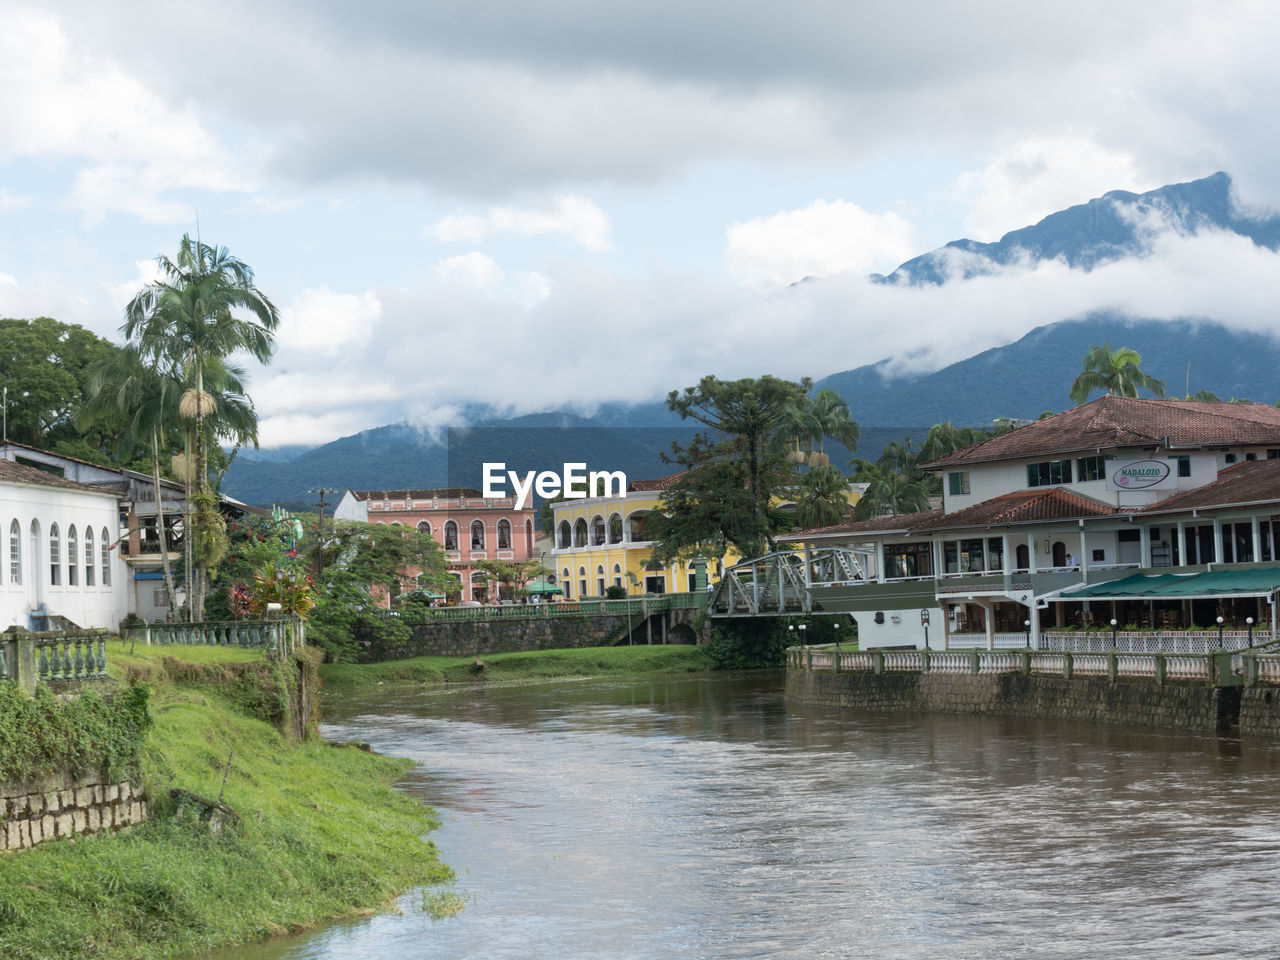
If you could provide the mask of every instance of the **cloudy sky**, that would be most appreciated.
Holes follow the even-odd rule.
[[[961,235],[986,240],[1112,189],[1142,190],[1227,169],[1248,208],[1280,208],[1275,101],[1280,88],[1280,12],[1268,3],[906,2],[882,4],[795,0],[791,3],[541,0],[223,3],[0,3],[0,316],[50,315],[116,338],[122,304],[151,276],[151,259],[194,230],[246,260],[283,313],[276,361],[253,375],[264,445],[317,443],[395,420],[444,423],[461,403],[489,401],[519,411],[657,397],[704,374],[822,376],[890,356],[935,366],[1019,336],[1033,326],[1101,307],[1142,315],[1201,314],[1267,330],[1280,293],[1276,257],[1229,236],[1169,234],[1145,258],[1084,274],[1051,263],[929,290],[885,290],[864,278]],[[828,282],[789,287],[809,274]]]

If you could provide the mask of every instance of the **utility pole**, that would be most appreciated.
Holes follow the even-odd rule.
[[[325,496],[328,493],[338,492],[333,488],[322,488],[312,488],[309,492],[318,494],[319,517],[318,538],[317,578],[323,575],[323,531],[324,509],[326,505]]]

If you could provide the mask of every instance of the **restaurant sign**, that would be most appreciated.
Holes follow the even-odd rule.
[[[1115,491],[1153,489],[1177,489],[1177,478],[1170,461],[1166,460],[1147,459],[1135,461],[1110,463],[1106,479],[1106,489]]]

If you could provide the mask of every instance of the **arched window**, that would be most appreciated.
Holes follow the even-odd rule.
[[[61,585],[61,563],[60,532],[57,523],[52,523],[50,527],[49,540],[50,586],[57,586]]]
[[[574,532],[573,547],[583,547],[587,546],[588,536],[588,526],[585,518],[579,518],[574,525]]]
[[[571,576],[569,567],[564,567],[562,573],[561,585],[566,599],[569,597],[571,589]]]
[[[455,521],[450,520],[445,523],[444,530],[444,550],[458,550],[458,529]]]
[[[101,576],[102,586],[107,587],[111,587],[110,558],[110,546],[109,542],[108,529],[104,526],[101,531],[100,551],[101,557]]]
[[[571,545],[571,529],[568,520],[562,520],[557,527],[557,549],[568,549]]]
[[[96,556],[93,527],[86,526],[84,532],[84,581],[86,587],[93,587],[95,583],[95,570]]]
[[[608,524],[608,539],[610,544],[614,544],[621,543],[623,539],[623,527],[622,520],[619,514],[615,513],[610,516]]]
[[[623,578],[620,564],[616,563],[613,566],[613,585],[620,587],[623,586]]]
[[[67,568],[68,578],[68,585],[73,587],[78,585],[78,554],[79,542],[75,525],[69,525],[67,536],[67,546],[68,564]]]
[[[591,540],[591,545],[596,546],[604,545],[606,541],[606,533],[605,522],[602,516],[597,515],[592,519]]]
[[[588,594],[588,586],[586,576],[586,567],[580,566],[578,571],[579,581],[579,599],[585,598]]]
[[[9,546],[10,568],[10,584],[22,584],[21,555],[21,528],[16,518],[10,524],[10,542]]]
[[[639,511],[630,515],[627,519],[628,539],[633,542],[646,542],[648,539],[645,529],[647,518],[647,511]]]
[[[498,520],[497,529],[497,549],[511,549],[511,527],[510,522],[505,518]]]
[[[472,521],[470,529],[471,550],[483,550],[485,547],[485,531],[483,522],[478,519]]]
[[[424,520],[417,523],[417,530],[421,533],[431,536],[432,534],[431,524]]]
[[[533,556],[534,550],[533,523],[531,519],[526,519],[525,524],[525,552],[527,556]]]
[[[604,566],[602,564],[597,566],[597,595],[603,597],[606,591],[605,574]]]
[[[1015,565],[1020,570],[1025,570],[1029,569],[1029,547],[1025,544],[1019,544],[1015,550]]]
[[[1052,555],[1052,563],[1054,567],[1063,567],[1068,566],[1067,553],[1065,543],[1061,541],[1055,541],[1052,546],[1051,557]]]

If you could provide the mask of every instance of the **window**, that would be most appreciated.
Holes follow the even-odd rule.
[[[50,586],[57,586],[61,585],[61,566],[60,533],[57,523],[52,523],[50,527],[49,540],[50,575]]]
[[[623,528],[621,516],[615,513],[610,516],[609,521],[609,543],[614,544],[621,543],[623,539]]]
[[[497,525],[497,549],[511,549],[511,527],[510,522],[505,518],[501,518]]]
[[[964,495],[970,493],[970,476],[968,471],[956,471],[948,473],[949,491],[949,495]]]
[[[22,584],[21,557],[21,533],[18,521],[16,519],[11,522],[9,550],[10,560],[10,584]]]
[[[598,565],[596,573],[597,575],[597,585],[598,595],[602,597],[605,596],[606,586],[604,565]]]
[[[620,564],[616,563],[613,566],[613,585],[619,587],[623,586],[623,582]]]
[[[1280,448],[1269,448],[1266,452],[1267,459],[1280,459]]]
[[[477,519],[472,522],[470,529],[471,545],[471,550],[483,550],[485,547],[485,531],[483,522]]]
[[[557,547],[560,549],[568,549],[571,545],[571,529],[567,520],[562,520],[559,524],[557,530]]]
[[[110,560],[110,547],[107,527],[103,527],[101,531],[100,553],[101,557],[101,576],[102,586],[107,587],[111,587]]]
[[[1078,482],[1105,480],[1106,476],[1106,461],[1110,458],[1100,455],[1092,457],[1081,458],[1077,460],[1077,478]]]
[[[84,533],[84,581],[86,587],[93,587],[95,583],[95,572],[96,554],[94,542],[94,530],[90,527],[86,527]]]
[[[1182,478],[1191,476],[1191,469],[1190,456],[1184,455],[1176,457],[1177,463],[1177,476]]]
[[[67,541],[67,547],[68,563],[67,567],[68,577],[68,586],[78,586],[78,551],[79,543],[75,526],[71,524],[68,528]]]
[[[1228,465],[1235,464],[1237,461],[1237,455],[1234,453],[1226,453],[1225,456],[1225,463]]]
[[[1028,487],[1035,487],[1059,484],[1067,484],[1072,482],[1071,460],[1055,460],[1031,464],[1027,466],[1028,480]]]
[[[458,531],[457,522],[450,520],[445,523],[444,532],[444,549],[457,551],[458,547]]]
[[[580,566],[578,573],[579,579],[579,598],[585,598],[588,594],[588,583],[586,577],[586,570],[584,566]]]
[[[168,599],[166,590],[162,589],[153,590],[153,606],[158,608],[163,607],[168,607]]]
[[[432,534],[432,529],[430,524],[426,520],[418,522],[417,526],[417,530],[421,533],[431,536]]]
[[[573,547],[583,547],[587,546],[588,536],[588,530],[586,518],[579,518],[575,523],[574,528]]]
[[[606,544],[606,527],[604,517],[597,515],[592,519],[591,528],[591,546],[598,546]]]
[[[571,590],[570,568],[566,567],[562,571],[562,575],[561,582],[565,597],[568,598]]]
[[[1245,461],[1253,461],[1257,460],[1257,454],[1254,452],[1249,452],[1245,454]]]

